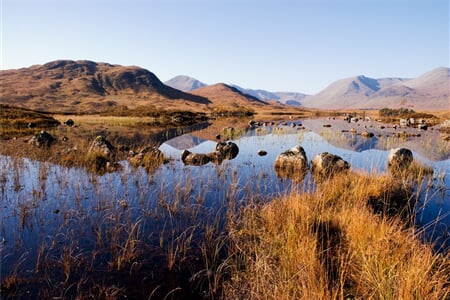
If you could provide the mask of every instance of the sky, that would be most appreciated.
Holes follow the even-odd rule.
[[[178,75],[191,76],[207,84],[222,83],[236,84],[244,88],[299,92],[309,94],[316,94],[336,80],[361,75],[374,78],[393,77],[414,78],[437,67],[449,67],[449,0],[444,0],[0,0],[1,13],[0,66],[2,70],[26,67],[59,59],[86,60],[123,65],[135,65],[148,69],[164,82]]]

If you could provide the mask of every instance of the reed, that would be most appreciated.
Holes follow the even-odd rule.
[[[420,242],[418,232],[406,222],[398,216],[389,216],[373,210],[370,203],[377,202],[387,205],[395,201],[394,197],[408,197],[403,188],[394,177],[352,173],[347,176],[336,176],[318,185],[316,191],[307,193],[293,193],[288,196],[257,207],[245,207],[239,221],[230,230],[232,245],[231,253],[235,256],[235,268],[230,281],[225,283],[223,298],[269,299],[345,299],[349,298],[366,299],[444,299],[449,297],[449,281],[450,267],[448,254],[438,254],[433,252],[431,246]]]

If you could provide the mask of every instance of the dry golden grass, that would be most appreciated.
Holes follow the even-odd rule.
[[[376,200],[386,204],[394,200],[392,196],[407,195],[393,178],[386,176],[378,177],[370,175],[354,173],[348,176],[337,176],[318,185],[317,191],[309,193],[293,193],[285,198],[277,199],[262,207],[248,207],[243,211],[239,222],[231,228],[230,233],[236,258],[235,271],[231,276],[231,280],[224,288],[225,298],[260,299],[446,299],[450,296],[449,288],[450,266],[448,255],[433,253],[431,246],[422,244],[417,237],[417,233],[398,217],[389,218],[380,213],[374,213],[368,202]]]

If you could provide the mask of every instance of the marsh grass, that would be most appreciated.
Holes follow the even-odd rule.
[[[239,184],[245,179],[225,162],[216,168],[217,182],[210,177],[199,182],[186,166],[182,177],[170,177],[159,186],[151,175],[143,185],[137,173],[134,180],[137,192],[134,196],[116,191],[114,182],[102,183],[103,178],[94,173],[85,173],[92,186],[92,195],[84,190],[74,192],[75,205],[63,203],[64,195],[55,197],[60,201],[54,230],[39,237],[37,251],[27,252],[22,234],[49,216],[38,206],[45,204],[45,191],[52,174],[47,167],[39,167],[39,184],[34,187],[33,197],[18,201],[17,218],[21,223],[16,243],[20,252],[8,275],[1,274],[1,296],[13,298],[28,297],[40,298],[95,299],[139,298],[148,299],[341,299],[445,299],[449,297],[449,278],[450,270],[448,254],[433,252],[432,246],[420,241],[422,232],[414,228],[413,207],[432,173],[431,169],[415,163],[408,170],[390,174],[371,174],[351,172],[325,179],[312,186],[306,185],[276,199],[265,199],[265,176],[247,178],[248,184]],[[66,154],[67,165],[84,165],[88,159],[95,159],[95,155],[77,150]],[[207,204],[208,191],[225,187],[223,202],[213,208]],[[18,161],[11,176],[12,186],[23,189],[25,172]],[[61,185],[74,185],[65,173],[57,175]],[[36,149],[44,155],[58,156],[58,149]],[[166,168],[176,168],[172,160]],[[81,148],[87,149],[89,145],[86,140]],[[197,190],[193,188],[195,184],[204,188]],[[123,183],[129,179],[124,174]]]
[[[429,245],[422,244],[419,240],[419,233],[402,218],[372,210],[373,202],[378,202],[388,211],[390,204],[397,201],[396,197],[412,201],[405,187],[393,177],[352,173],[345,176],[336,176],[318,185],[314,193],[294,193],[261,206],[247,207],[243,210],[239,221],[230,230],[230,238],[235,259],[234,272],[223,290],[225,298],[260,299],[343,299],[347,298],[368,299],[446,299],[449,295],[449,282],[450,266],[447,253],[435,254]]]

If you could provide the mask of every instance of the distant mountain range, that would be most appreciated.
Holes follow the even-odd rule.
[[[394,108],[405,107],[417,110],[441,110],[450,109],[449,95],[450,69],[442,67],[432,70],[414,79],[396,78],[389,78],[375,79],[362,76],[353,77],[339,80],[331,84],[319,93],[305,98],[302,104],[307,107],[334,109],[345,109],[356,108],[367,109],[372,108],[377,109],[385,107]]]
[[[222,83],[206,86],[191,91],[192,94],[203,97],[208,99],[214,103],[220,104],[223,106],[235,107],[256,106],[261,106],[268,105],[268,103],[257,98],[253,96],[246,94],[242,92],[236,88]]]
[[[385,107],[393,108],[406,107],[418,110],[441,110],[450,109],[449,91],[450,77],[450,68],[441,67],[432,70],[414,79],[400,78],[384,78],[376,79],[367,77],[363,75],[339,80],[334,82],[316,95],[309,95],[293,92],[272,92],[264,90],[258,90],[246,89],[236,85],[231,85],[244,93],[252,96],[264,101],[274,100],[289,105],[301,106],[310,108],[333,109],[379,109]],[[195,90],[196,85],[206,86],[196,79],[185,76],[186,81],[197,83],[191,86],[184,91],[190,91]],[[179,88],[176,81],[169,80],[165,83],[175,88]]]
[[[145,69],[135,66],[125,66],[87,61],[58,60],[41,65],[36,65],[26,68],[0,71],[0,103],[44,111],[59,112],[73,112],[100,111],[122,106],[132,108],[149,105],[162,109],[172,109],[196,111],[205,111],[225,106],[230,106],[239,109],[243,107],[253,108],[270,107],[276,102],[303,107],[330,109],[377,109],[385,107],[393,108],[404,107],[425,111],[450,109],[449,94],[450,72],[449,68],[437,68],[414,79],[396,78],[373,79],[362,75],[336,81],[316,95],[309,95],[293,92],[270,92],[262,89],[254,90],[221,83],[208,85],[188,76],[178,76],[164,83],[159,80],[156,75]]]
[[[241,92],[248,95],[252,96],[260,100],[267,101],[276,101],[284,104],[297,106],[301,106],[301,100],[308,95],[300,93],[294,92],[272,92],[265,90],[260,89],[256,90],[243,88],[235,84],[230,84],[229,87],[235,88]],[[192,92],[193,90],[207,86],[208,85],[194,78],[187,76],[181,75],[173,78],[169,80],[164,82],[167,85],[179,90],[186,92]]]

